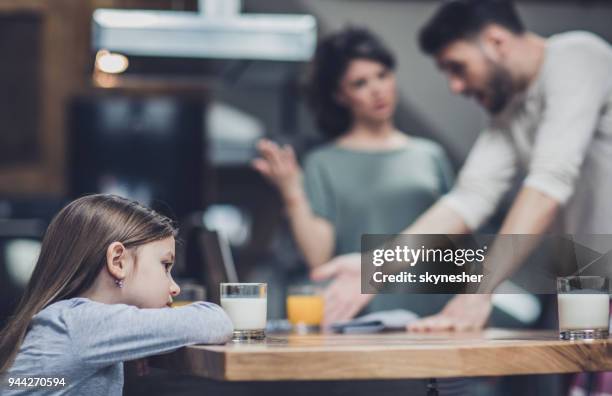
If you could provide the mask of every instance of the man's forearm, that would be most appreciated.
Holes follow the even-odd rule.
[[[527,242],[519,244],[521,249],[509,252],[499,243],[495,243],[488,255],[485,266],[489,273],[486,283],[481,290],[485,292],[492,292],[495,288],[520,267],[541,241],[541,235],[548,231],[558,215],[560,206],[557,201],[545,194],[530,187],[523,187],[517,196],[498,234],[505,235],[519,234],[524,235],[532,235]]]
[[[500,234],[531,234],[536,235],[545,233],[555,221],[560,208],[559,203],[554,199],[536,189],[529,187],[523,187],[517,196],[500,230]]]
[[[424,213],[412,224],[401,233],[407,234],[467,234],[472,232],[464,220],[458,213],[443,202],[438,201]]]

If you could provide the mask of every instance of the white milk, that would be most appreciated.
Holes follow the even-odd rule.
[[[221,305],[232,321],[235,330],[254,330],[265,329],[266,325],[267,309],[267,298],[220,298]]]
[[[603,329],[608,330],[609,322],[609,309],[610,299],[608,294],[588,294],[583,292],[581,293],[558,293],[559,330],[576,330]]]

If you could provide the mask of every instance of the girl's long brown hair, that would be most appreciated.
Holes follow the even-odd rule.
[[[90,287],[106,263],[106,251],[111,242],[120,241],[128,248],[137,246],[176,235],[177,230],[170,219],[133,201],[113,195],[98,194],[82,197],[70,203],[57,214],[45,232],[39,257],[23,296],[13,316],[0,334],[0,374],[6,372],[13,363],[25,336],[33,316],[52,303],[78,296]]]

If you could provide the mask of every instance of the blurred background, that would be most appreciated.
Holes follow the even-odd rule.
[[[397,56],[400,97],[396,125],[407,133],[436,140],[446,149],[456,170],[460,167],[487,118],[476,105],[449,93],[444,79],[431,60],[421,54],[416,44],[416,33],[435,8],[439,1],[409,0],[0,0],[0,255],[0,326],[6,321],[19,298],[36,259],[43,231],[51,218],[64,203],[85,193],[110,192],[133,198],[179,220],[182,229],[176,277],[205,287],[215,276],[206,260],[201,230],[217,231],[221,237],[220,255],[227,261],[226,241],[240,281],[254,280],[270,282],[269,318],[284,318],[284,289],[292,280],[304,275],[305,267],[292,242],[277,193],[249,164],[256,155],[254,143],[262,136],[294,145],[299,155],[323,142],[305,103],[303,88],[316,39],[348,24],[364,26],[377,33]],[[601,0],[517,1],[519,11],[529,29],[545,36],[573,29],[589,30],[612,42],[612,2]],[[546,326],[551,318],[541,317],[526,323],[502,311],[493,319],[503,326]],[[506,207],[485,228],[494,233]],[[220,276],[227,277],[227,267]]]

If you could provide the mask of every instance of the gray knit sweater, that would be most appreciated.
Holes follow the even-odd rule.
[[[15,395],[27,394],[44,395],[121,395],[124,381],[123,374],[123,362],[172,351],[186,345],[201,343],[213,344],[224,343],[230,339],[233,328],[229,318],[221,308],[212,303],[198,302],[177,308],[143,309],[128,305],[98,303],[86,298],[75,298],[54,303],[35,315],[14,363],[2,380],[0,394]],[[25,377],[64,378],[65,385],[58,387],[42,387],[8,386],[8,379]]]

